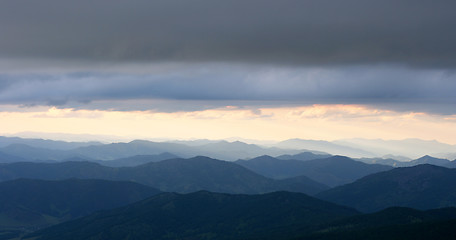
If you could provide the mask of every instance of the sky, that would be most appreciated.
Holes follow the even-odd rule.
[[[456,1],[392,0],[305,0],[223,0],[81,0],[77,1],[53,0],[2,0],[0,7],[0,136],[29,132],[110,135],[128,138],[219,139],[235,137],[265,140],[283,140],[291,138],[333,140],[346,138],[395,139],[418,138],[456,144],[456,24]]]

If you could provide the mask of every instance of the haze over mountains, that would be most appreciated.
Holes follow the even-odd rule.
[[[0,240],[366,240],[456,240],[456,234],[456,26],[456,0],[246,0],[242,1],[186,0],[76,0],[0,0],[0,170]]]
[[[114,168],[100,165],[96,163],[83,161],[77,162],[47,163],[26,163],[24,162],[0,165],[0,181],[22,178],[42,179],[51,180],[59,180],[71,178],[117,180],[133,181],[159,189],[162,191],[186,193],[201,190],[229,193],[262,193],[282,190],[302,192],[310,194],[314,194],[328,188],[329,187],[305,177],[282,180],[273,180],[257,174],[234,163],[212,159],[205,157],[196,157],[189,159],[172,159],[161,161],[157,163],[149,163],[134,167],[130,167]]]
[[[332,187],[352,182],[357,179],[373,173],[390,170],[393,167],[376,164],[367,164],[345,157],[339,156],[335,156],[327,158],[317,159],[305,161],[293,160],[281,160],[273,158],[269,156],[263,156],[249,160],[240,160],[235,162],[253,171],[272,178],[288,178],[303,175],[329,186]]]
[[[429,229],[445,236],[452,236],[450,229],[456,225],[456,210],[452,208],[442,210],[418,211],[446,207],[456,207],[456,194],[453,190],[456,183],[455,162],[448,159],[425,155],[413,160],[405,157],[383,158],[362,149],[325,142],[294,139],[271,146],[262,146],[236,141],[232,142],[206,140],[159,142],[137,140],[126,143],[85,143],[52,141],[39,139],[1,138],[3,146],[0,150],[0,200],[3,206],[0,210],[0,239],[67,239],[128,239],[175,239],[179,238],[198,239],[278,239],[333,239],[346,238],[363,239],[371,233],[379,239],[394,239],[394,232],[404,228],[403,238],[428,236],[423,229]],[[373,156],[360,158],[329,154],[342,151],[360,156]],[[445,146],[434,143],[441,147],[437,150],[446,150]],[[123,208],[113,208],[129,204]],[[220,156],[220,159],[207,156]],[[294,148],[285,148],[294,144]]]
[[[400,141],[368,140],[364,139],[344,140],[331,142],[296,139],[292,139],[274,144],[264,145],[249,144],[238,141],[231,142],[225,141],[201,140],[185,141],[156,142],[141,140],[137,140],[126,143],[121,142],[117,143],[103,144],[96,142],[70,142],[36,139],[27,139],[12,137],[1,137],[0,152],[29,160],[62,160],[75,157],[98,160],[110,160],[130,157],[138,155],[159,155],[167,152],[177,156],[187,158],[197,156],[206,156],[218,159],[232,161],[240,159],[248,159],[264,155],[269,155],[274,157],[282,155],[294,155],[305,152],[321,155],[341,155],[358,158],[374,157],[391,158],[401,161],[418,158],[427,155],[453,160],[452,156],[456,154],[456,146],[432,141],[426,141],[415,139],[408,139]]]
[[[231,142],[221,141],[213,142],[202,145],[188,145],[180,143],[162,142],[155,142],[140,140],[136,140],[128,143],[123,143],[99,144],[82,147],[77,146],[81,144],[75,144],[74,148],[67,150],[43,148],[35,145],[43,146],[40,143],[32,146],[21,143],[16,143],[0,148],[0,152],[21,157],[28,160],[63,160],[67,158],[78,157],[90,159],[105,160],[110,160],[129,157],[137,155],[154,155],[161,154],[165,152],[171,153],[181,157],[206,156],[226,160],[236,160],[242,158],[250,158],[265,154],[277,156],[282,154],[299,153],[299,150],[286,150],[282,149],[261,147],[256,145],[239,142]]]

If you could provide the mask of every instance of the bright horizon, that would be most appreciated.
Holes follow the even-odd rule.
[[[83,110],[48,108],[39,107],[35,109],[31,108],[26,112],[4,112],[0,113],[2,120],[1,135],[18,135],[25,132],[42,133],[44,137],[54,134],[94,135],[91,139],[95,140],[97,136],[109,136],[125,140],[142,139],[209,139],[213,140],[230,139],[246,139],[266,141],[280,141],[294,138],[331,141],[335,140],[356,138],[394,140],[401,140],[411,138],[426,140],[436,140],[443,143],[455,144],[456,129],[455,116],[442,117],[423,113],[404,113],[385,110],[379,110],[357,105],[312,105],[314,106],[248,109],[238,109],[234,107],[229,107],[199,111],[167,113],[143,111],[117,111]],[[52,139],[72,141],[71,137],[55,137]],[[35,134],[39,139],[41,134]]]

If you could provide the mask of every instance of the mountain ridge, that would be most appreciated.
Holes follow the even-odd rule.
[[[456,206],[456,191],[452,183],[456,182],[456,169],[451,169],[427,164],[417,165],[418,166],[396,168],[389,171],[376,173],[360,179],[352,183],[334,188],[317,194],[317,197],[326,200],[353,207],[363,212],[374,212],[389,207],[396,206],[409,207],[423,210],[442,207],[452,207]]]

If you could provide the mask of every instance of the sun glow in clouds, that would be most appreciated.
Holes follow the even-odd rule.
[[[220,139],[233,137],[267,140],[282,140],[292,138],[333,140],[337,139],[358,137],[363,138],[402,139],[406,136],[410,138],[433,139],[452,144],[456,144],[456,115],[445,116],[408,112],[399,112],[377,109],[361,105],[312,105],[310,106],[253,108],[243,108],[231,106],[208,110],[177,112],[129,111],[81,110],[66,108],[54,108],[34,107],[13,111],[14,107],[3,106],[4,112],[0,112],[2,123],[0,129],[0,134],[11,134],[19,132],[34,132],[109,135],[115,135],[136,138],[165,138],[184,139],[197,138]]]

